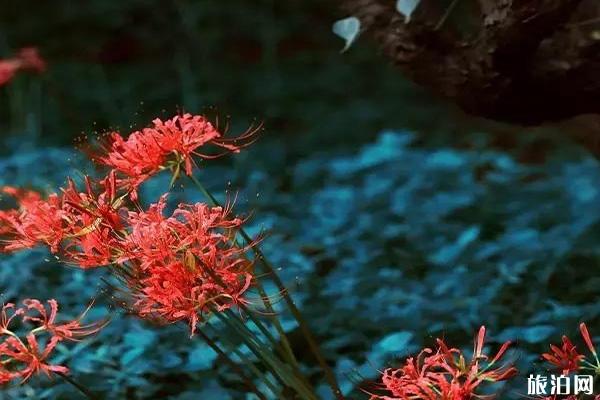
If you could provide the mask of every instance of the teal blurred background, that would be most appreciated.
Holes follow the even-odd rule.
[[[109,129],[127,132],[144,126],[155,117],[167,118],[182,110],[230,117],[234,134],[256,121],[264,121],[266,130],[259,142],[240,155],[204,164],[198,176],[221,197],[226,189],[240,192],[239,210],[253,210],[252,229],[270,232],[264,251],[273,259],[315,330],[349,398],[367,398],[357,387],[377,377],[378,370],[443,336],[454,346],[469,346],[477,326],[487,324],[493,345],[508,339],[519,340],[519,349],[511,355],[524,370],[544,371],[544,365],[534,363],[549,341],[557,342],[562,333],[574,333],[579,321],[586,320],[592,332],[600,333],[600,306],[598,299],[600,167],[590,148],[578,145],[594,128],[582,121],[535,128],[503,125],[470,117],[407,81],[365,36],[342,54],[343,42],[331,33],[331,23],[343,16],[333,3],[314,0],[196,1],[173,0],[73,1],[0,0],[0,57],[9,57],[23,46],[37,46],[49,65],[42,75],[23,73],[0,90],[0,184],[20,185],[50,191],[63,184],[67,176],[95,170],[75,148]],[[58,298],[66,314],[77,315],[90,298],[100,296],[94,315],[115,314],[112,323],[94,340],[61,350],[58,361],[68,364],[77,378],[107,399],[247,399],[239,383],[214,353],[178,327],[157,328],[117,312],[100,292],[103,271],[81,271],[51,262],[44,250],[34,250],[0,258],[0,289],[5,302],[32,296]],[[42,378],[0,392],[0,399],[77,399],[77,393],[60,382]],[[306,354],[295,325],[287,325],[297,351],[314,381],[320,383],[314,361]],[[145,203],[155,200],[169,185],[166,175],[148,183],[142,192]],[[199,201],[202,195],[190,187],[171,194],[171,201]],[[518,398],[527,388],[523,379],[504,390],[502,398]]]

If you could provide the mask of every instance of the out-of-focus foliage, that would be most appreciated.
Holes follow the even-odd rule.
[[[239,191],[238,209],[254,210],[253,231],[264,229],[271,235],[264,243],[265,253],[273,260],[319,337],[327,355],[344,384],[344,390],[362,398],[355,386],[362,378],[375,378],[378,368],[431,342],[432,337],[445,336],[452,344],[467,345],[478,324],[487,325],[494,341],[519,339],[518,364],[527,370],[545,344],[563,332],[571,333],[582,318],[598,333],[600,308],[596,301],[593,266],[600,260],[594,239],[598,236],[600,213],[596,208],[600,194],[594,183],[600,179],[600,164],[574,148],[535,166],[519,164],[511,153],[486,149],[486,135],[473,135],[471,149],[418,145],[414,133],[383,131],[373,143],[334,154],[323,152],[297,158],[292,164],[275,158],[263,163],[279,144],[267,141],[234,158],[232,165],[203,165],[198,176],[224,198],[224,189]],[[63,355],[79,379],[110,398],[192,398],[200,393],[240,399],[233,376],[223,375],[223,363],[197,339],[189,339],[183,327],[158,328],[117,313],[112,323],[91,343],[85,342]],[[102,271],[84,272],[58,265],[43,252],[35,251],[2,258],[4,300],[26,293],[59,298],[73,315],[99,291]],[[79,160],[64,161],[73,156],[63,150],[46,149],[9,158],[0,163],[2,183],[31,184],[45,188],[47,182],[59,182]],[[56,398],[70,389],[59,383],[39,381],[7,392],[8,398]],[[169,185],[167,175],[143,187],[144,200],[153,199]],[[187,186],[172,193],[171,202],[201,199],[201,194]],[[287,325],[302,360],[310,367],[315,361],[304,356],[295,325]],[[110,299],[100,296],[96,314],[106,313]],[[32,182],[30,171],[35,165],[45,165]],[[512,388],[524,392],[525,383],[517,381]]]
[[[94,0],[77,3],[65,0],[48,3],[26,0],[7,0],[3,4],[0,20],[0,57],[8,56],[22,46],[37,45],[48,62],[48,71],[40,77],[20,76],[8,86],[0,89],[0,130],[18,137],[19,144],[27,134],[27,143],[72,144],[73,138],[112,128],[128,130],[131,125],[138,127],[158,116],[171,116],[178,108],[197,113],[213,106],[223,118],[230,113],[235,127],[243,127],[254,119],[265,120],[270,133],[293,138],[297,145],[308,136],[320,136],[323,144],[331,143],[331,131],[344,131],[348,138],[366,138],[369,126],[406,125],[437,130],[446,114],[431,98],[400,78],[396,70],[365,43],[341,55],[342,41],[331,33],[331,26],[339,14],[334,5],[317,0],[259,1],[228,0],[226,4],[210,1],[168,0],[129,0],[117,2]],[[424,121],[419,117],[425,110],[437,119]],[[403,100],[401,92],[411,96]]]

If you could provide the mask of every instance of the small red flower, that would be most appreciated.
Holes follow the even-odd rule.
[[[4,384],[19,378],[24,382],[40,372],[50,375],[54,373],[68,373],[68,368],[64,366],[51,364],[49,359],[57,345],[64,340],[74,341],[95,334],[105,326],[108,321],[103,321],[82,325],[80,320],[85,316],[85,312],[75,320],[57,323],[56,318],[58,310],[58,303],[54,300],[48,300],[49,311],[39,300],[28,299],[23,302],[24,307],[16,308],[14,304],[7,304],[3,306],[0,317],[0,384]],[[22,323],[34,324],[34,328],[22,337],[13,332],[10,325],[15,318],[20,318]],[[38,339],[43,336],[42,342]]]
[[[516,375],[517,370],[510,365],[495,366],[510,346],[510,342],[504,343],[496,355],[491,359],[482,352],[485,338],[485,327],[482,326],[476,338],[474,352],[470,361],[466,362],[464,355],[460,350],[448,347],[443,340],[437,339],[437,347],[435,351],[428,348],[424,349],[416,358],[408,358],[401,369],[386,369],[382,376],[382,387],[390,395],[372,395],[371,400],[407,400],[411,399],[434,400],[466,400],[478,398],[476,391],[483,382],[498,382],[508,380]]]
[[[123,199],[117,197],[115,172],[111,172],[108,176],[99,182],[93,182],[89,177],[85,177],[85,191],[78,190],[74,182],[69,179],[66,187],[62,189],[60,194],[52,194],[45,199],[38,193],[6,187],[1,190],[16,198],[20,208],[0,212],[0,232],[6,244],[1,250],[8,252],[47,244],[53,253],[62,253],[64,261],[74,264],[82,268],[89,268],[111,264],[116,256],[120,256],[119,233],[124,227],[122,217],[119,213]]]
[[[1,191],[15,197],[19,205],[18,210],[11,210],[0,213],[0,231],[6,238],[2,251],[11,251],[34,247],[42,243],[48,245],[53,252],[57,252],[60,243],[68,233],[68,229],[64,226],[63,219],[65,215],[61,205],[61,199],[56,195],[50,195],[47,199],[43,199],[38,193],[18,190],[11,187],[3,187]]]
[[[34,72],[41,73],[46,70],[46,63],[41,57],[37,49],[33,47],[27,47],[20,50],[17,55],[17,60],[21,63],[20,68],[24,70],[29,70]]]
[[[46,69],[46,63],[40,56],[36,48],[22,48],[14,58],[0,60],[0,86],[1,86],[11,81],[18,71],[25,70],[41,73]]]
[[[550,345],[551,352],[542,354],[542,357],[557,368],[564,375],[578,371],[580,367],[579,363],[585,357],[577,352],[576,347],[567,336],[562,336],[562,344],[560,348],[555,345]]]
[[[12,80],[16,73],[19,69],[19,61],[8,59],[10,60],[0,60],[0,86],[5,84]]]
[[[47,301],[48,307],[38,300],[34,299],[27,299],[23,301],[25,313],[22,321],[36,324],[38,327],[59,338],[73,341],[77,341],[87,336],[94,335],[104,326],[100,323],[82,324],[81,322],[89,310],[91,305],[76,319],[65,322],[57,323],[56,319],[58,311],[58,304],[56,300],[52,299]]]
[[[202,115],[182,114],[165,121],[156,118],[150,127],[131,133],[126,140],[117,132],[110,134],[104,153],[93,156],[97,161],[114,169],[119,175],[119,185],[130,191],[133,200],[137,199],[137,189],[145,181],[162,170],[171,169],[176,175],[183,164],[186,174],[191,175],[194,163],[193,156],[206,159],[218,157],[224,154],[210,154],[199,150],[208,145],[222,149],[226,153],[236,153],[253,141],[256,130],[250,129],[240,136],[230,139],[226,138]]]
[[[4,358],[3,362],[21,364],[23,368],[13,371],[13,378],[20,377],[23,382],[29,380],[32,375],[42,372],[49,376],[53,372],[68,373],[68,368],[64,366],[49,364],[47,360],[60,340],[58,337],[52,337],[41,350],[35,334],[30,334],[26,336],[26,343],[15,337],[8,337],[0,346],[0,355]]]

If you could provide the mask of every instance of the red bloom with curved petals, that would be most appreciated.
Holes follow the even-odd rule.
[[[0,233],[5,244],[1,251],[9,252],[41,245],[48,245],[53,253],[62,253],[64,261],[69,262],[83,268],[90,268],[109,264],[113,262],[116,255],[120,255],[119,233],[124,227],[119,211],[123,199],[116,197],[116,178],[114,173],[110,173],[107,177],[99,182],[93,182],[89,177],[85,177],[85,191],[78,190],[74,182],[69,178],[66,187],[62,189],[60,194],[52,194],[45,200],[39,193],[19,190],[11,187],[4,187],[2,191],[16,198],[20,208],[13,210],[0,211]]]
[[[100,321],[84,325],[81,324],[81,319],[85,316],[85,312],[78,319],[57,323],[58,303],[53,299],[48,301],[48,309],[41,301],[34,299],[26,299],[23,303],[23,307],[16,308],[14,304],[5,304],[2,309],[0,321],[0,384],[7,383],[15,379],[19,378],[24,382],[40,372],[50,375],[54,373],[68,373],[68,368],[64,366],[51,364],[49,359],[57,345],[64,340],[73,341],[95,334],[106,325],[107,321]],[[11,330],[11,323],[16,318],[20,318],[22,323],[32,324],[35,326],[24,337],[20,337]]]
[[[204,116],[187,114],[178,115],[168,120],[155,119],[150,127],[131,133],[127,139],[115,132],[110,135],[104,153],[93,156],[97,161],[114,169],[119,175],[119,186],[124,187],[131,192],[132,199],[137,200],[137,188],[145,181],[162,170],[170,168],[178,171],[182,162],[185,173],[191,176],[194,162],[192,157],[207,158],[214,158],[223,154],[211,154],[198,150],[203,147],[209,145],[218,147],[228,153],[236,153],[253,141],[256,130],[251,129],[238,137],[230,139],[225,138]]]
[[[125,263],[132,269],[125,280],[132,292],[134,310],[142,317],[162,320],[167,323],[183,320],[188,320],[193,335],[197,323],[213,310],[221,311],[245,301],[242,296],[252,284],[252,264],[243,256],[246,249],[238,247],[235,242],[235,232],[243,222],[240,218],[230,217],[228,208],[212,207],[202,203],[191,205],[181,205],[168,217],[162,215],[167,203],[164,195],[159,202],[150,206],[148,211],[130,212],[128,218],[129,230],[122,243],[125,252],[120,262]]]
[[[483,382],[498,382],[508,380],[516,375],[517,370],[510,365],[495,366],[510,346],[510,342],[504,343],[496,355],[491,359],[483,353],[483,347],[485,336],[485,328],[482,325],[476,338],[474,352],[471,360],[467,362],[462,352],[458,349],[448,347],[443,340],[437,338],[437,347],[435,351],[428,348],[424,349],[416,358],[408,358],[404,366],[399,369],[386,369],[382,376],[382,387],[390,395],[372,395],[370,400],[410,400],[414,399],[431,400],[468,400],[478,398],[476,391]]]
[[[29,191],[20,191],[10,187],[5,187],[1,189],[4,193],[14,196],[20,207],[16,210],[10,210],[0,213],[0,231],[6,238],[2,251],[11,251],[34,247],[41,243],[48,245],[55,254],[61,242],[68,234],[68,228],[64,224],[63,218],[65,214],[62,209],[60,197],[52,194],[46,199],[42,199],[40,194]]]
[[[556,367],[563,375],[567,375],[571,373],[579,370],[579,363],[585,357],[578,353],[575,346],[567,336],[562,336],[562,344],[560,348],[555,345],[550,345],[551,352],[542,354],[542,358],[544,359]]]

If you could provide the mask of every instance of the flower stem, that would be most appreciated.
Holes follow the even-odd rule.
[[[275,397],[278,397],[278,393],[280,392],[272,382],[268,378],[265,373],[260,371],[254,364],[256,363],[252,360],[227,339],[225,335],[220,335],[219,331],[214,327],[207,321],[204,326],[210,328],[213,333],[218,336],[220,341],[226,350],[234,354],[240,361],[244,367],[249,369],[254,375],[257,379],[261,380],[264,384],[271,392]],[[232,357],[230,356],[231,362],[234,362]]]
[[[249,377],[247,377],[241,367],[230,358],[213,340],[200,329],[198,329],[197,332],[208,345],[220,356],[221,356],[240,377],[252,392],[258,396],[260,400],[268,400],[265,395],[261,392],[259,390]]]
[[[55,374],[59,376],[68,383],[75,387],[78,391],[84,395],[89,399],[94,400],[99,400],[99,398],[95,395],[88,389],[84,386],[80,384],[67,375],[61,372],[55,372]]]
[[[290,359],[288,353],[279,344],[275,338],[264,324],[241,302],[238,305],[241,311],[244,311],[246,315],[264,336],[267,341],[271,344],[276,353],[279,353],[284,361],[288,363],[293,373],[301,383],[310,393],[314,393],[314,389],[310,383],[302,373],[299,365],[294,357]],[[243,335],[241,336],[245,343],[249,345],[249,341],[255,335],[246,327],[245,322],[240,314],[240,323],[245,328],[248,335]],[[209,268],[205,268],[206,272],[214,279],[217,284],[225,287],[224,282]],[[231,310],[226,310],[223,312],[233,319],[238,319]],[[273,321],[278,321],[276,317]],[[257,338],[257,343],[261,343]],[[280,371],[276,367],[275,371]],[[257,279],[257,285],[259,282]]]
[[[300,311],[291,297],[282,281],[271,264],[265,257],[261,250],[256,246],[251,247],[255,254],[281,293],[285,301],[293,316],[296,320],[308,344],[311,351],[317,360],[323,371],[326,380],[337,400],[345,400],[338,385],[337,380],[332,370],[323,357],[321,350]],[[190,175],[189,178],[200,191],[211,201],[214,206],[220,205],[216,199],[201,183],[195,176]],[[253,239],[241,228],[240,233],[246,242],[251,243]],[[287,340],[285,335],[282,335],[282,340]],[[268,297],[264,299],[268,302]]]
[[[215,312],[216,317],[238,333],[248,347],[264,364],[274,375],[277,380],[284,386],[295,390],[300,399],[307,400],[317,400],[316,396],[294,372],[292,366],[286,364],[273,355],[265,344],[258,339],[240,320],[231,313],[223,313]]]

